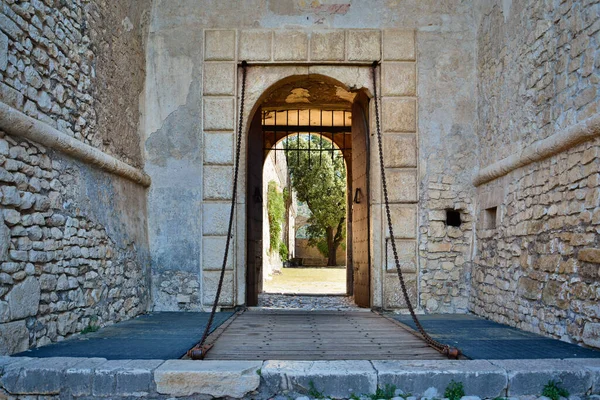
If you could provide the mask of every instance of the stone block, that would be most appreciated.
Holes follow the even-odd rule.
[[[74,396],[87,396],[92,394],[94,372],[96,368],[107,362],[107,360],[103,358],[88,358],[65,370],[64,385],[68,393]]]
[[[13,88],[1,82],[0,83],[0,100],[10,106],[16,109],[21,110],[23,106],[23,95],[19,92]]]
[[[216,130],[221,131],[226,130],[233,131],[235,124],[234,98],[204,98],[204,131]]]
[[[345,32],[338,30],[333,30],[329,31],[313,31],[311,36],[310,45],[310,58],[314,61],[343,61],[345,58]]]
[[[0,324],[0,354],[4,354],[8,355],[27,350],[29,343],[29,332],[26,326],[25,320],[16,321]]]
[[[23,363],[11,364],[6,367],[3,375],[0,379],[0,385],[7,391],[12,394],[25,394],[48,395],[59,394],[63,385],[64,379],[64,371],[78,363],[81,362],[81,358],[59,357],[47,358],[32,359]]]
[[[600,249],[592,248],[582,248],[584,249],[580,249],[577,256],[579,261],[600,264]]]
[[[123,369],[118,371],[116,375],[116,394],[119,396],[123,396],[144,397],[154,391],[153,385],[154,371],[156,369],[165,361],[162,360],[132,360],[127,363]]]
[[[243,30],[240,32],[238,56],[240,61],[271,61],[272,31],[268,30]]]
[[[202,264],[202,269],[205,271],[220,271],[222,266],[223,258],[225,250],[226,241],[226,237],[220,236],[207,236],[203,237]],[[233,245],[234,241],[232,240],[229,247],[228,256],[226,267],[228,270],[232,269],[234,264],[233,249]]]
[[[268,361],[264,363],[261,373],[264,383],[270,391],[280,391],[287,390],[295,392],[307,393],[312,383],[317,391],[322,392],[324,396],[334,398],[349,398],[352,394],[359,395],[365,393],[374,393],[377,388],[377,374],[369,361],[358,360],[356,361]]]
[[[6,297],[9,305],[11,319],[14,320],[36,315],[38,310],[41,293],[41,289],[38,280],[34,277],[29,277],[13,287]]]
[[[388,97],[382,99],[382,123],[384,128],[384,132],[416,132],[416,100],[412,99],[392,98]]]
[[[407,361],[373,361],[374,367],[378,372],[380,386],[393,385],[407,393],[419,397],[423,395],[428,388],[433,387],[442,394],[451,380],[462,383],[466,395],[475,395],[481,398],[494,398],[500,396],[504,396],[507,385],[507,378],[504,370],[485,360],[421,360]]]
[[[395,238],[416,238],[416,231],[417,209],[416,205],[406,205],[390,204],[390,211],[392,222],[392,226]],[[386,218],[384,226],[386,239],[390,237],[387,221]]]
[[[1,32],[0,33],[0,70],[5,71],[7,67],[8,63],[8,37]]]
[[[384,275],[383,296],[384,308],[395,309],[401,309],[408,308],[401,288],[399,279],[395,270]],[[418,308],[417,289],[417,281],[415,273],[404,273],[403,276],[410,301],[414,308]]]
[[[154,379],[158,393],[173,396],[209,395],[215,397],[227,397],[240,398],[248,393],[257,389],[260,383],[260,377],[257,372],[262,366],[262,361],[217,361],[207,360],[203,361],[181,360],[168,360],[154,371]]]
[[[381,59],[381,30],[347,30],[347,59],[350,61],[377,61]]]
[[[204,134],[204,164],[226,164],[230,165],[233,164],[234,158],[233,152],[234,150],[234,137],[232,133],[214,132],[208,132]]]
[[[220,200],[231,199],[233,186],[233,168],[229,166],[214,166],[205,166],[204,169],[203,179],[204,195],[204,200]]]
[[[417,254],[416,241],[412,240],[402,240],[396,239],[395,242],[400,265],[402,272],[415,273],[417,268]],[[390,239],[386,239],[386,270],[390,272],[396,272],[396,267]]]
[[[206,95],[235,95],[235,63],[204,63],[203,92]]]
[[[308,38],[306,32],[302,31],[286,30],[278,30],[274,32],[273,53],[273,57],[275,61],[308,61]]]
[[[593,381],[592,372],[578,365],[568,361],[555,359],[540,359],[536,360],[493,360],[491,363],[507,371],[508,379],[508,396],[539,395],[542,391],[544,386],[551,380],[559,381],[564,388],[572,395],[584,395],[592,387]]]
[[[586,322],[584,326],[582,337],[583,342],[587,345],[595,348],[600,349],[600,323]]]
[[[386,61],[394,61],[415,60],[415,32],[412,30],[387,29],[383,31],[383,59]]]
[[[417,180],[416,171],[412,170],[392,168],[386,168],[386,173],[389,201],[392,203],[396,203],[417,202]]]
[[[600,395],[600,358],[586,359],[581,358],[579,359],[568,359],[564,360],[589,371],[592,375],[592,383],[591,394]]]
[[[203,306],[207,307],[212,305],[214,301],[219,280],[220,275],[220,271],[202,271],[202,280]],[[226,271],[218,304],[222,306],[233,306],[233,273],[230,271]]]
[[[116,393],[117,374],[122,371],[130,360],[110,360],[96,367],[95,369],[93,378],[92,391],[93,396],[97,396],[101,397],[106,396],[114,396]]]
[[[385,165],[388,167],[417,167],[417,143],[415,134],[396,134],[388,133],[383,136],[384,158]]]
[[[387,62],[382,64],[382,82],[384,83],[382,86],[382,96],[416,96],[416,72],[415,63],[410,62],[394,63]]]
[[[208,61],[233,61],[235,58],[235,30],[205,30],[205,46],[204,59]]]
[[[222,236],[227,234],[231,203],[204,203],[202,213],[203,219],[202,217],[203,235],[220,235]]]

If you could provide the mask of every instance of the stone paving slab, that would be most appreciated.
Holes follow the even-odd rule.
[[[310,389],[332,398],[344,398],[373,394],[377,388],[392,384],[402,391],[418,398],[428,393],[440,397],[451,380],[462,383],[467,395],[483,398],[540,396],[543,388],[551,379],[557,381],[574,396],[600,395],[600,359],[550,360],[490,360],[354,361],[264,361],[118,360],[70,358],[42,358],[0,357],[0,399],[5,394],[19,398],[32,398],[55,395],[61,398],[101,398],[120,399],[143,398],[198,398],[225,397],[261,400],[286,397],[286,393],[309,393]]]
[[[260,382],[260,370],[262,365],[262,361],[216,361],[170,360],[165,362],[154,372],[154,379],[156,383],[156,389],[158,393],[174,396],[185,396],[197,394],[203,394],[218,397],[228,396],[238,398],[242,397],[249,392],[258,389]]]
[[[495,398],[505,394],[507,383],[507,376],[505,370],[485,360],[431,360],[413,361],[404,360],[400,361],[373,361],[373,367],[377,369],[380,387],[391,383],[405,392],[414,394],[423,393],[430,387],[434,387],[442,393],[452,380],[463,383],[466,395],[472,395]]]
[[[505,370],[508,377],[508,396],[517,396],[526,395],[534,393],[541,393],[544,387],[551,379],[560,382],[561,386],[568,390],[570,394],[582,395],[587,393],[591,390],[593,383],[593,374],[589,369],[585,368],[583,364],[578,365],[567,360],[546,359],[548,360],[492,360],[491,363]]]
[[[359,395],[363,393],[374,393],[377,388],[377,372],[370,361],[359,361],[265,361],[262,370],[262,375],[265,385],[275,392],[282,390],[305,392],[309,391],[312,387],[317,391],[336,398],[348,398],[353,394]]]

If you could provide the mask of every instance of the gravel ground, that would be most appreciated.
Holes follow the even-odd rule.
[[[295,295],[287,295],[263,293],[259,295],[259,301],[258,306],[266,308],[289,309],[312,310],[355,310],[359,309],[354,302],[352,297],[340,296],[317,296]]]

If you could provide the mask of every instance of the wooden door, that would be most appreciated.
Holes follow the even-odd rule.
[[[357,305],[361,307],[370,307],[370,246],[369,191],[368,176],[369,166],[368,125],[366,110],[366,100],[361,102],[359,98],[353,103],[352,114],[352,216],[352,261],[354,269],[354,298]]]
[[[255,114],[250,126],[247,148],[247,169],[248,173],[247,180],[246,200],[247,212],[247,251],[246,255],[247,261],[246,284],[246,306],[256,306],[258,303],[258,295],[262,290],[262,251],[263,217],[263,201],[262,197],[263,189],[262,185],[263,159],[263,137],[261,120],[262,112],[259,108]]]

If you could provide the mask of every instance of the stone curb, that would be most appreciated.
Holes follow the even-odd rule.
[[[378,388],[392,385],[414,396],[421,396],[432,387],[441,395],[451,380],[463,383],[466,395],[492,398],[510,396],[540,395],[543,388],[551,379],[557,381],[573,395],[600,394],[600,359],[534,360],[462,360],[376,361],[356,360],[328,361],[240,361],[144,360],[108,360],[101,358],[50,358],[0,357],[0,394],[4,392],[14,396],[29,395],[50,396],[60,394],[60,398],[153,398],[198,396],[239,398],[261,391],[257,399],[285,391],[307,393],[311,390],[333,398],[348,398],[353,395],[372,394]]]

